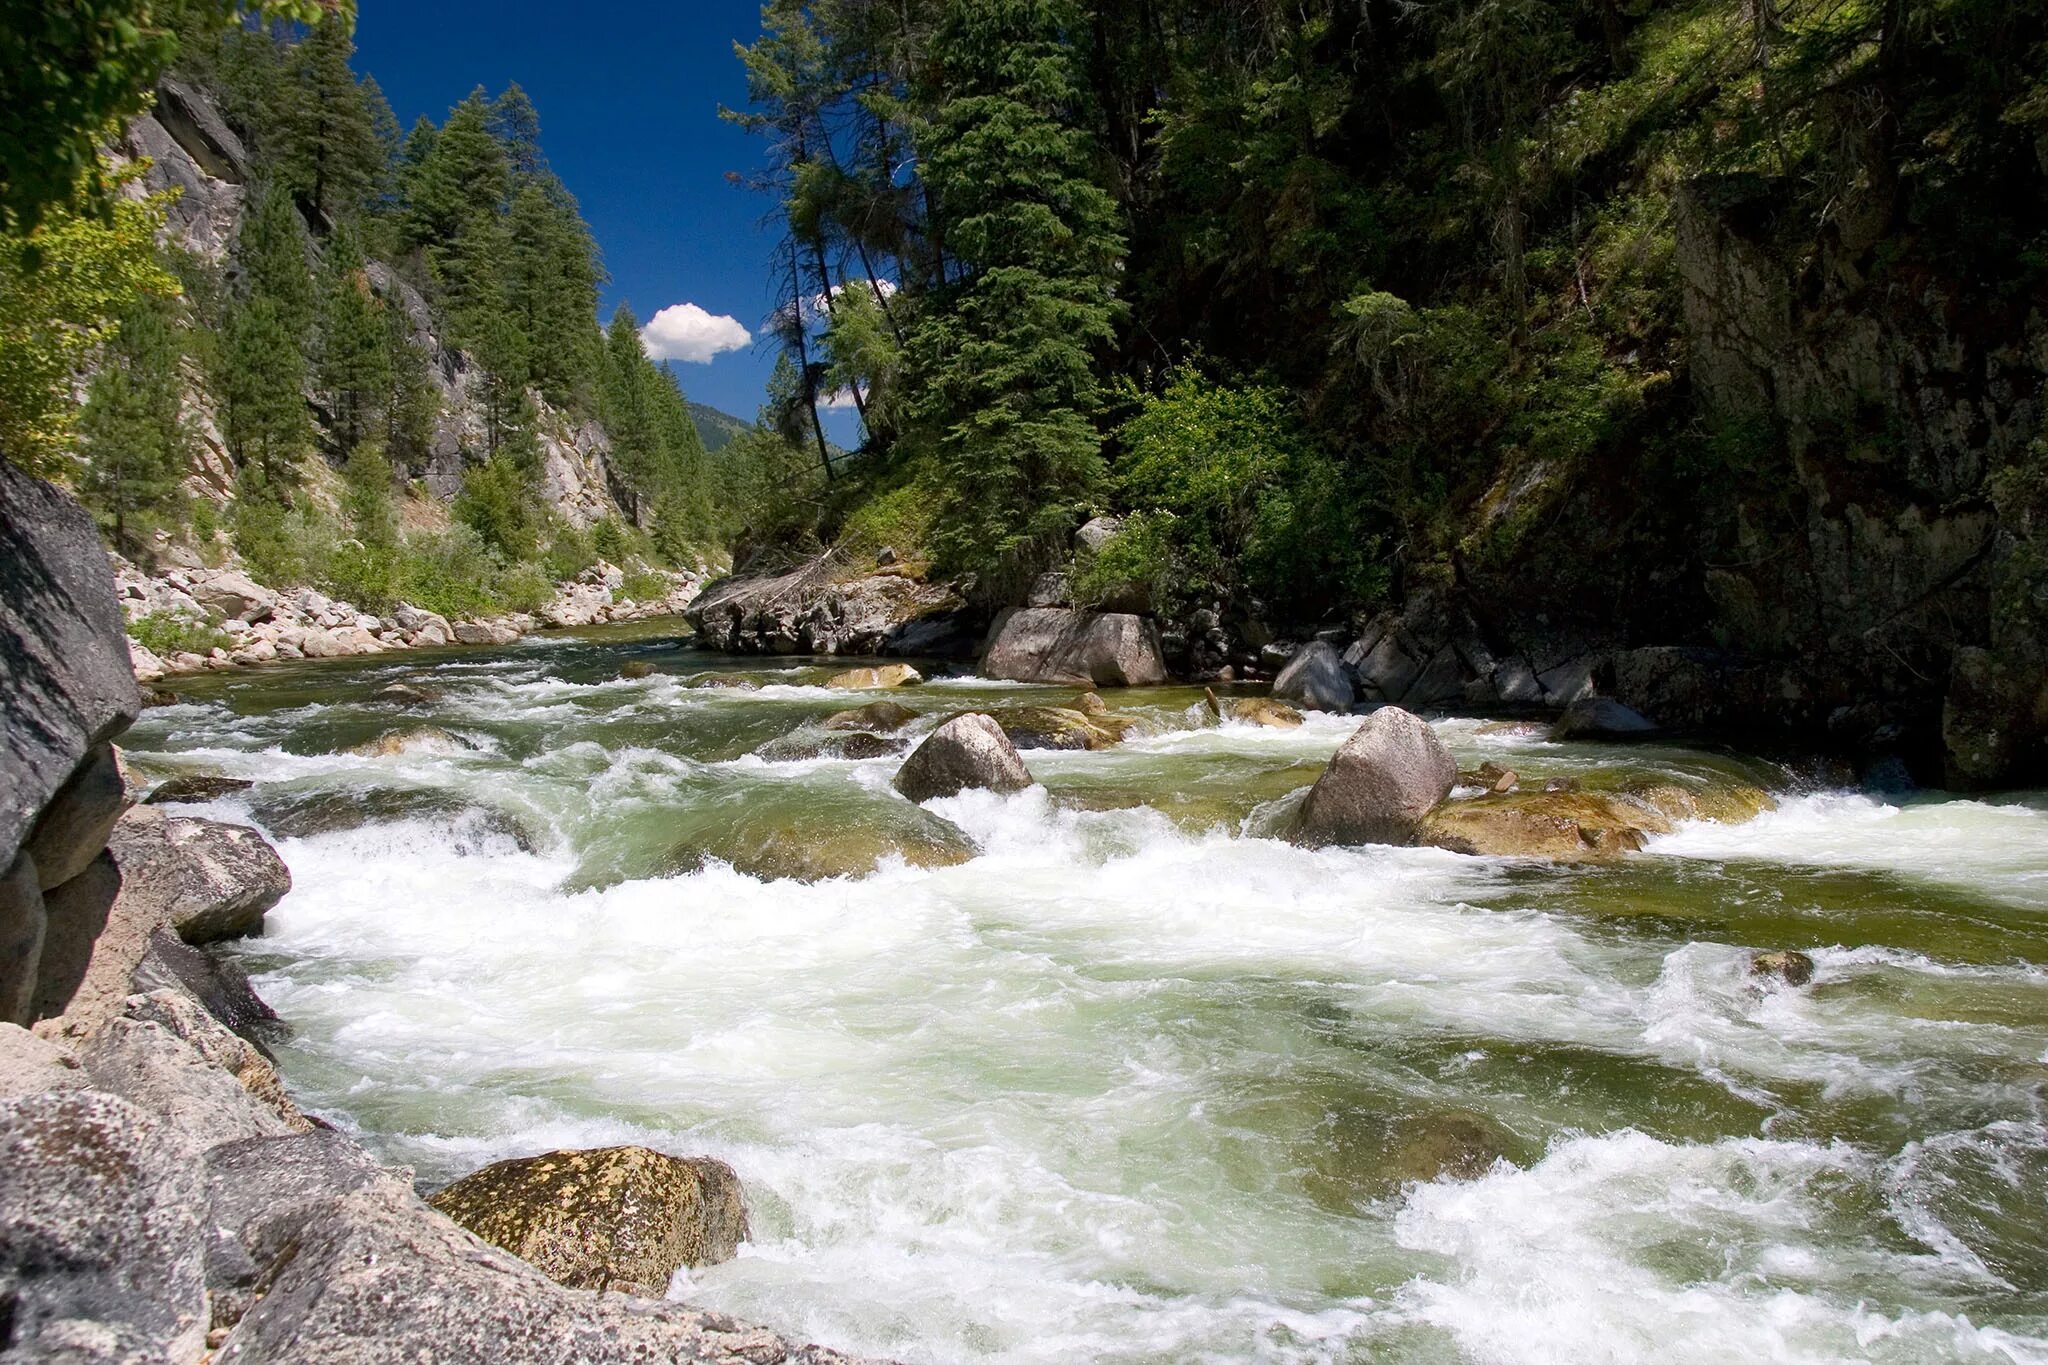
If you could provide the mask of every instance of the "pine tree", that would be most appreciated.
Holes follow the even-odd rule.
[[[484,372],[482,389],[487,453],[491,458],[506,454],[523,470],[534,472],[537,464],[537,413],[529,394],[525,339],[512,319],[501,310],[483,320],[475,344],[475,355]]]
[[[547,161],[540,147],[540,125],[537,111],[523,89],[515,81],[490,106],[487,122],[490,131],[503,146],[513,174],[523,179],[541,176],[547,172]]]
[[[1097,154],[1089,133],[1070,122],[1085,93],[1075,54],[1082,16],[1065,0],[949,0],[933,43],[934,66],[946,83],[922,147],[926,175],[948,217],[952,250],[971,270],[924,320],[911,342],[919,377],[914,414],[950,491],[933,534],[942,558],[952,569],[974,569],[990,592],[1010,590],[1051,556],[1088,505],[1102,475],[1101,442],[1093,421],[1102,400],[1096,358],[1113,340],[1121,309],[1114,292],[1123,249],[1116,203],[1091,175]]]
[[[506,250],[502,260],[505,304],[526,337],[531,380],[551,403],[565,407],[588,393],[600,343],[595,317],[601,275],[589,230],[578,215],[573,198],[550,174],[524,184],[516,193],[505,221]]]
[[[145,547],[150,530],[175,528],[183,519],[182,479],[189,469],[197,443],[183,403],[182,347],[167,303],[147,302],[126,315],[89,388],[80,420],[80,450],[88,462],[79,490],[118,549],[131,554]]]
[[[410,474],[424,469],[431,455],[436,421],[440,410],[440,391],[431,378],[429,355],[412,334],[411,321],[403,308],[388,305],[384,312],[384,334],[389,380],[382,402],[385,455],[397,470]]]
[[[637,523],[651,510],[656,494],[661,451],[660,434],[652,400],[651,365],[646,357],[636,316],[623,303],[616,311],[606,336],[600,398],[602,419],[612,446],[609,462],[617,489],[623,494],[626,514]]]
[[[478,232],[494,229],[511,189],[511,175],[503,146],[488,130],[488,105],[480,88],[454,108],[444,126],[429,136],[416,129],[405,150],[406,169],[403,190],[407,204],[405,227],[409,242],[423,247],[432,276],[457,301],[473,295],[479,286],[473,274],[486,264],[496,267],[489,251],[500,243],[465,241]]]
[[[303,222],[286,186],[275,181],[256,197],[256,206],[243,223],[236,246],[236,257],[243,276],[243,297],[267,299],[295,352],[304,344],[314,320],[317,302],[309,260],[309,245]]]
[[[342,504],[355,538],[373,550],[388,550],[398,544],[398,525],[392,497],[393,472],[391,464],[373,445],[363,444],[350,455],[344,469],[345,490]]]
[[[271,131],[275,173],[313,213],[334,221],[365,206],[374,192],[387,152],[379,140],[372,105],[350,69],[353,23],[339,15],[318,25],[290,51]]]
[[[343,226],[330,241],[323,269],[316,387],[328,395],[330,410],[329,435],[335,450],[346,459],[372,430],[376,411],[392,384],[391,363],[383,306],[372,291],[353,226]]]
[[[304,358],[274,299],[259,293],[230,312],[215,389],[221,401],[223,434],[246,487],[278,497],[298,482],[298,462],[310,441],[310,423],[302,394],[305,378]]]

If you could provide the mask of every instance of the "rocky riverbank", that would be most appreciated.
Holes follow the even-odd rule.
[[[746,1225],[738,1179],[718,1162],[685,1162],[637,1149],[551,1154],[559,1172],[540,1195],[493,1175],[451,1202],[462,1225],[521,1230],[517,1248],[568,1284],[481,1238],[421,1200],[408,1170],[383,1168],[351,1138],[298,1109],[267,1050],[284,1026],[232,964],[210,957],[204,944],[253,933],[290,885],[290,874],[255,829],[138,807],[112,743],[141,709],[108,563],[86,514],[55,488],[0,465],[0,687],[8,780],[0,802],[0,1144],[0,1353],[9,1359],[90,1362],[382,1362],[401,1355],[478,1365],[626,1360],[825,1364],[846,1358],[715,1314],[602,1287],[661,1294],[675,1269],[730,1256]],[[218,609],[239,593],[236,619],[251,627],[278,617],[279,600],[243,582],[191,578],[170,586]],[[564,1242],[584,1244],[573,1276],[554,1259]],[[540,1215],[567,1197],[579,1212],[569,1226]]]
[[[137,680],[148,685],[172,674],[253,666],[285,660],[348,657],[456,645],[504,645],[538,629],[571,628],[681,614],[696,598],[705,580],[701,573],[650,572],[662,591],[627,597],[625,571],[602,560],[557,587],[553,599],[537,611],[455,619],[403,603],[381,617],[310,588],[279,590],[263,586],[238,570],[172,567],[152,575],[117,557],[114,561],[116,592],[131,632],[147,621],[200,640],[219,637],[204,649],[167,650],[162,656],[131,636],[129,648]]]

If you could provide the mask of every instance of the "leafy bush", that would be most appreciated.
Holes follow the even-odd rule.
[[[527,478],[513,458],[502,453],[465,472],[462,491],[454,503],[454,517],[507,560],[515,562],[531,558],[538,552],[540,528],[537,502]]]
[[[337,536],[331,520],[314,505],[288,508],[267,493],[245,490],[236,503],[233,515],[233,540],[252,577],[261,583],[277,586],[320,583],[325,579]]]
[[[506,567],[499,574],[494,585],[494,593],[504,610],[523,612],[536,612],[554,598],[554,581],[540,565],[530,562],[521,562]]]
[[[902,558],[923,560],[927,555],[926,543],[937,501],[935,491],[918,479],[870,497],[851,512],[842,524],[839,541],[856,554],[871,555],[886,547],[895,549]]]
[[[397,596],[420,608],[454,618],[487,614],[497,608],[499,601],[493,588],[500,572],[499,563],[472,528],[458,525],[444,532],[415,535],[407,540],[397,567]]]
[[[635,602],[650,602],[659,601],[666,597],[670,587],[670,580],[666,575],[644,568],[639,568],[626,573],[622,587],[617,595],[625,600]]]
[[[1378,541],[1357,521],[1359,507],[1371,505],[1344,470],[1310,439],[1290,398],[1276,387],[1219,385],[1188,366],[1174,372],[1163,394],[1145,397],[1119,433],[1125,450],[1116,474],[1134,517],[1081,574],[1078,592],[1107,594],[1133,582],[1153,584],[1157,606],[1170,611],[1198,596],[1230,597],[1242,591],[1257,595],[1271,608],[1307,620],[1339,605],[1370,601],[1384,589],[1384,576],[1374,565]]]
[[[322,590],[363,610],[380,614],[388,612],[397,605],[400,595],[398,590],[402,553],[391,545],[368,543],[355,538],[337,543],[320,583]]]
[[[231,638],[210,624],[181,613],[153,612],[131,621],[127,629],[130,636],[153,653],[166,658],[176,654],[190,652],[204,655],[216,648],[226,648]]]

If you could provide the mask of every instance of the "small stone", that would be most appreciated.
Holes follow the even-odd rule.
[[[632,660],[625,663],[620,667],[619,677],[623,680],[637,680],[649,678],[656,672],[654,665],[650,662],[642,660]]]
[[[1778,978],[1795,987],[1805,986],[1813,980],[1815,965],[1811,957],[1804,953],[1790,950],[1758,952],[1750,959],[1749,970],[1753,976]]]

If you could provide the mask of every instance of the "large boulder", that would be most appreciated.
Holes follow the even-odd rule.
[[[1428,723],[1397,707],[1385,707],[1371,714],[1335,755],[1302,806],[1293,839],[1308,846],[1410,843],[1423,817],[1449,794],[1458,775],[1455,761]]]
[[[1022,790],[1032,784],[1031,775],[998,722],[987,714],[974,713],[953,718],[927,737],[905,762],[893,782],[899,792],[918,804],[936,798],[952,796],[972,787],[1004,792]]]
[[[105,848],[109,831],[130,802],[125,776],[111,745],[103,745],[91,752],[43,811],[23,848],[35,861],[39,883],[46,892],[78,876]]]
[[[200,1359],[209,1325],[204,1279],[204,1186],[196,1153],[171,1127],[118,1097],[90,1090],[63,1090],[0,1103],[0,1291],[5,1313],[6,1359],[26,1361],[187,1361]]]
[[[98,762],[104,746],[134,721],[141,707],[111,568],[91,519],[77,503],[59,490],[0,461],[0,774],[0,870],[11,864],[47,806],[86,764]],[[95,847],[78,859],[80,867],[98,853]]]
[[[122,875],[121,913],[148,923],[151,930],[167,925],[188,943],[202,943],[258,933],[264,915],[291,887],[290,871],[258,831],[250,827],[194,818],[167,816],[159,809],[145,806],[130,811],[116,826],[108,844]]]
[[[1275,699],[1294,702],[1311,709],[1327,711],[1348,711],[1355,702],[1356,694],[1349,671],[1337,650],[1327,642],[1316,640],[1295,653],[1273,682],[1272,694]]]
[[[1154,686],[1168,681],[1158,630],[1149,619],[1126,613],[1105,613],[1056,608],[1023,608],[1007,611],[995,621],[981,665],[982,674],[997,679],[1076,686]]]
[[[239,572],[231,570],[218,570],[194,576],[188,592],[203,607],[226,619],[255,622],[272,615],[277,601],[276,594]]]
[[[727,1164],[708,1158],[677,1158],[639,1146],[558,1152],[494,1163],[433,1194],[428,1203],[483,1239],[511,1252],[571,1288],[619,1290],[660,1298],[677,1269],[712,1265],[731,1259],[749,1231],[739,1179]]]
[[[834,713],[821,723],[823,729],[839,732],[873,732],[892,733],[901,729],[917,718],[918,713],[893,701],[883,699],[862,706]]]

